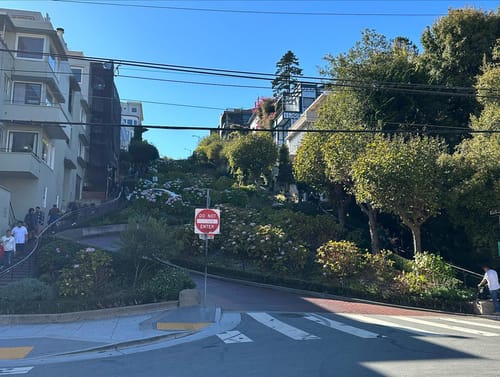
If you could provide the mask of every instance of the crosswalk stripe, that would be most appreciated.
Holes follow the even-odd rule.
[[[304,316],[304,318],[314,322],[352,335],[363,338],[376,338],[380,336],[378,334],[358,328],[339,322],[333,320],[328,318],[326,318],[316,314],[311,314]]]
[[[254,319],[260,323],[290,338],[296,340],[311,340],[320,339],[319,337],[308,333],[304,331],[287,324],[273,317],[266,313],[258,312],[248,312],[247,314]]]
[[[227,331],[222,333],[216,334],[219,338],[227,344],[242,343],[253,342],[253,340],[248,337],[240,332],[235,330],[231,331]]]
[[[500,326],[487,323],[483,323],[476,320],[474,321],[469,321],[461,320],[454,318],[452,318],[440,317],[441,320],[458,323],[481,327],[491,328],[493,329],[500,330]]]
[[[427,321],[415,318],[399,316],[396,317],[399,320],[420,324],[433,327],[437,327],[456,331],[466,333],[477,335],[488,336],[500,336],[500,334],[493,333],[485,331],[466,328],[458,326],[448,325],[440,323]]]
[[[25,374],[32,370],[34,368],[32,367],[18,367],[14,368],[0,368],[0,376],[7,375]]]
[[[363,315],[353,314],[339,314],[340,316],[352,319],[353,320],[370,324],[393,328],[413,333],[418,335],[422,335],[426,336],[431,335],[441,335],[435,332],[424,330],[402,324],[398,324],[380,319],[379,318],[369,317]]]

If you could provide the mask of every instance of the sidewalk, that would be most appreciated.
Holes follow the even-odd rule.
[[[90,320],[86,319],[63,323],[9,324],[0,325],[0,368],[8,360],[22,360],[26,362],[50,356],[74,354],[78,353],[123,348],[168,339],[173,339],[189,335],[210,325],[220,319],[220,310],[199,306],[192,306],[183,308],[159,311],[142,314],[126,315],[119,317]]]

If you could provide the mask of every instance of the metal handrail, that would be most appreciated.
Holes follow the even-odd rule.
[[[43,228],[38,236],[32,249],[25,257],[13,265],[4,270],[0,272],[0,278],[6,276],[20,266],[26,262],[34,255],[38,248],[42,237],[44,235],[55,227],[62,221],[72,219],[76,215],[77,217],[80,212],[86,212],[89,208],[80,208],[74,211],[68,212],[63,215],[58,219],[52,223]],[[108,206],[119,201],[122,197],[122,191],[120,191],[117,197],[109,201],[105,202],[98,206],[93,208],[96,209]]]

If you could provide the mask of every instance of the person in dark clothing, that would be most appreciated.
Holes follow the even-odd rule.
[[[36,217],[34,208],[29,208],[29,210],[24,219],[24,223],[28,231],[28,239],[32,239],[34,237],[35,231],[36,221]]]
[[[38,237],[43,227],[45,220],[45,215],[43,211],[42,212],[39,206],[37,206],[35,210],[35,216],[36,220],[35,225],[35,235]]]

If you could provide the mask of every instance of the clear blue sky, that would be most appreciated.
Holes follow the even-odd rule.
[[[488,10],[498,9],[498,1],[425,1],[358,1],[354,0],[294,1],[168,1],[160,0],[138,1],[130,0],[114,1],[110,0],[78,1],[50,1],[0,0],[0,8],[27,9],[49,14],[54,27],[63,27],[69,49],[82,51],[88,56],[133,60],[179,65],[274,73],[276,63],[287,50],[292,50],[299,59],[304,75],[318,77],[318,67],[324,65],[323,57],[327,54],[335,55],[348,50],[359,38],[362,30],[370,28],[389,37],[406,36],[419,45],[421,32],[441,15],[446,14],[449,7],[460,8],[467,5]],[[120,67],[119,75],[150,77],[173,80],[264,86],[269,88],[246,88],[185,84],[117,77],[116,82],[121,100],[143,100],[144,124],[182,126],[217,126],[224,108],[251,108],[258,96],[271,96],[270,83],[243,79],[229,79],[185,73],[146,71],[140,68]],[[209,133],[201,131],[177,131],[149,130],[144,137],[159,148],[160,155],[175,158],[186,158],[197,145],[199,138]],[[346,13],[359,15],[329,15],[325,16],[249,13],[238,13],[172,9],[167,7],[206,8],[214,10],[237,10],[267,12]],[[417,14],[426,16],[383,16],[379,13]],[[173,104],[208,107],[213,109],[178,106]],[[374,12],[380,15],[360,15]]]

